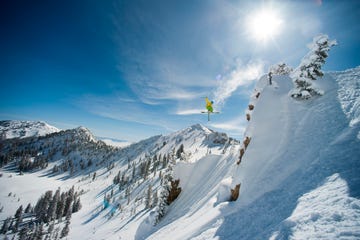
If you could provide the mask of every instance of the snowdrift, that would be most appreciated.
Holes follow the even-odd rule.
[[[274,76],[274,85],[270,86],[265,85],[266,79],[262,77],[257,87],[262,91],[259,99],[255,102],[255,106],[250,123],[245,134],[251,137],[251,142],[236,173],[236,181],[243,183],[240,198],[234,207],[227,207],[232,213],[228,214],[224,211],[224,222],[215,234],[222,239],[284,239],[292,238],[297,239],[315,239],[322,236],[328,239],[337,239],[343,236],[350,236],[354,239],[360,236],[359,220],[360,216],[359,208],[360,186],[359,172],[360,168],[360,142],[358,136],[360,125],[354,123],[355,114],[346,114],[344,100],[348,101],[348,105],[355,106],[359,100],[359,74],[360,68],[344,72],[327,74],[322,78],[316,81],[317,86],[325,92],[324,96],[305,101],[297,101],[287,96],[292,87],[291,80],[288,76]],[[333,190],[331,177],[335,175],[343,185],[343,199],[349,198],[354,204],[344,205],[331,199],[338,199],[340,194]],[[319,185],[324,187],[329,192],[321,197],[312,199],[312,204],[304,204],[304,196],[310,192],[319,190]],[[348,87],[350,92],[355,92],[352,98],[342,96],[341,92]],[[294,215],[298,216],[300,211],[302,216],[300,221],[292,221]],[[340,213],[341,217],[327,218],[336,212]],[[324,205],[324,199],[328,199],[333,204]],[[343,81],[343,77],[352,82]],[[356,113],[359,108],[350,111]],[[320,212],[318,206],[324,206]],[[311,217],[313,213],[318,217]],[[317,228],[311,228],[312,224]],[[332,231],[332,235],[326,234]]]

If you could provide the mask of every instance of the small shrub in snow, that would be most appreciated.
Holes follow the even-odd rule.
[[[299,66],[296,68],[291,76],[295,85],[295,89],[294,89],[289,93],[293,98],[304,99],[308,99],[316,95],[323,95],[323,91],[320,90],[314,87],[312,82],[318,78],[323,76],[323,72],[321,70],[322,65],[325,63],[325,59],[328,57],[328,53],[331,47],[337,44],[335,40],[330,41],[327,35],[319,35],[313,39],[313,43],[309,46],[310,50],[306,56],[302,60]]]

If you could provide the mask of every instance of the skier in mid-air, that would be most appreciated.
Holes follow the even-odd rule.
[[[208,115],[208,121],[210,121],[210,114],[215,113],[220,113],[218,112],[214,112],[213,106],[212,106],[214,102],[209,100],[208,97],[205,97],[206,107],[207,111],[202,111],[202,113],[207,113]]]
[[[208,98],[208,97],[205,98],[206,104],[206,108],[208,111],[209,112],[213,113],[213,106],[212,108],[213,101],[210,101]]]

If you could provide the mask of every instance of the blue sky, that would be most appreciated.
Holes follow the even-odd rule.
[[[323,70],[342,70],[358,66],[360,62],[360,29],[359,25],[360,1],[313,0],[295,1],[267,1],[217,0],[199,1],[149,0],[114,1],[77,0],[53,1],[38,0],[30,1],[0,1],[0,78],[1,88],[0,119],[41,120],[62,129],[85,126],[98,136],[135,141],[159,134],[164,134],[181,129],[193,124],[200,123],[240,139],[246,122],[244,113],[257,78],[266,72],[270,66],[282,61],[295,68],[308,51],[307,46],[317,34],[324,33],[340,43],[332,49]],[[257,20],[261,11],[273,12],[277,22],[259,30],[270,32],[264,37],[255,36],[252,22]],[[215,101],[215,109],[221,110],[221,114],[214,115],[209,123],[206,115],[198,114],[204,107],[205,95]]]

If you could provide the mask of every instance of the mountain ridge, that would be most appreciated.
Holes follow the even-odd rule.
[[[101,199],[108,199],[111,208],[102,210],[99,217],[91,217],[84,220],[80,215],[74,214],[73,218],[81,217],[83,220],[74,223],[73,228],[84,226],[84,222],[92,226],[92,222],[102,221],[112,217],[115,211],[110,209],[119,209],[113,218],[119,220],[122,226],[126,226],[127,222],[134,214],[134,209],[144,206],[143,197],[147,189],[150,185],[155,195],[160,194],[164,174],[174,161],[195,162],[200,158],[210,154],[223,154],[232,144],[238,144],[237,141],[200,125],[194,125],[165,136],[160,135],[151,137],[122,148],[111,147],[99,140],[95,140],[91,132],[83,127],[65,130],[41,136],[8,139],[1,141],[1,176],[7,176],[5,181],[0,182],[3,191],[9,192],[13,195],[19,195],[19,204],[27,205],[26,199],[32,199],[31,205],[35,204],[34,197],[50,188],[54,193],[57,187],[68,189],[74,184],[82,195],[81,199],[84,210],[80,211],[87,215],[91,212],[101,209]],[[19,206],[9,198],[0,198],[0,200],[4,207],[0,213],[1,220],[13,213]],[[25,189],[32,189],[32,193],[24,193],[16,187],[25,184]],[[150,210],[154,213],[156,205],[155,200],[151,200]],[[22,181],[33,182],[39,187],[34,190],[33,185],[29,186]],[[119,219],[120,210],[124,216],[124,222]],[[10,182],[14,182],[15,186],[8,185]]]
[[[36,136],[43,136],[52,133],[60,131],[59,129],[55,127],[50,125],[43,121],[30,121],[8,120],[3,120],[1,121],[0,122],[0,135],[2,140],[8,139],[11,138],[22,138]]]

